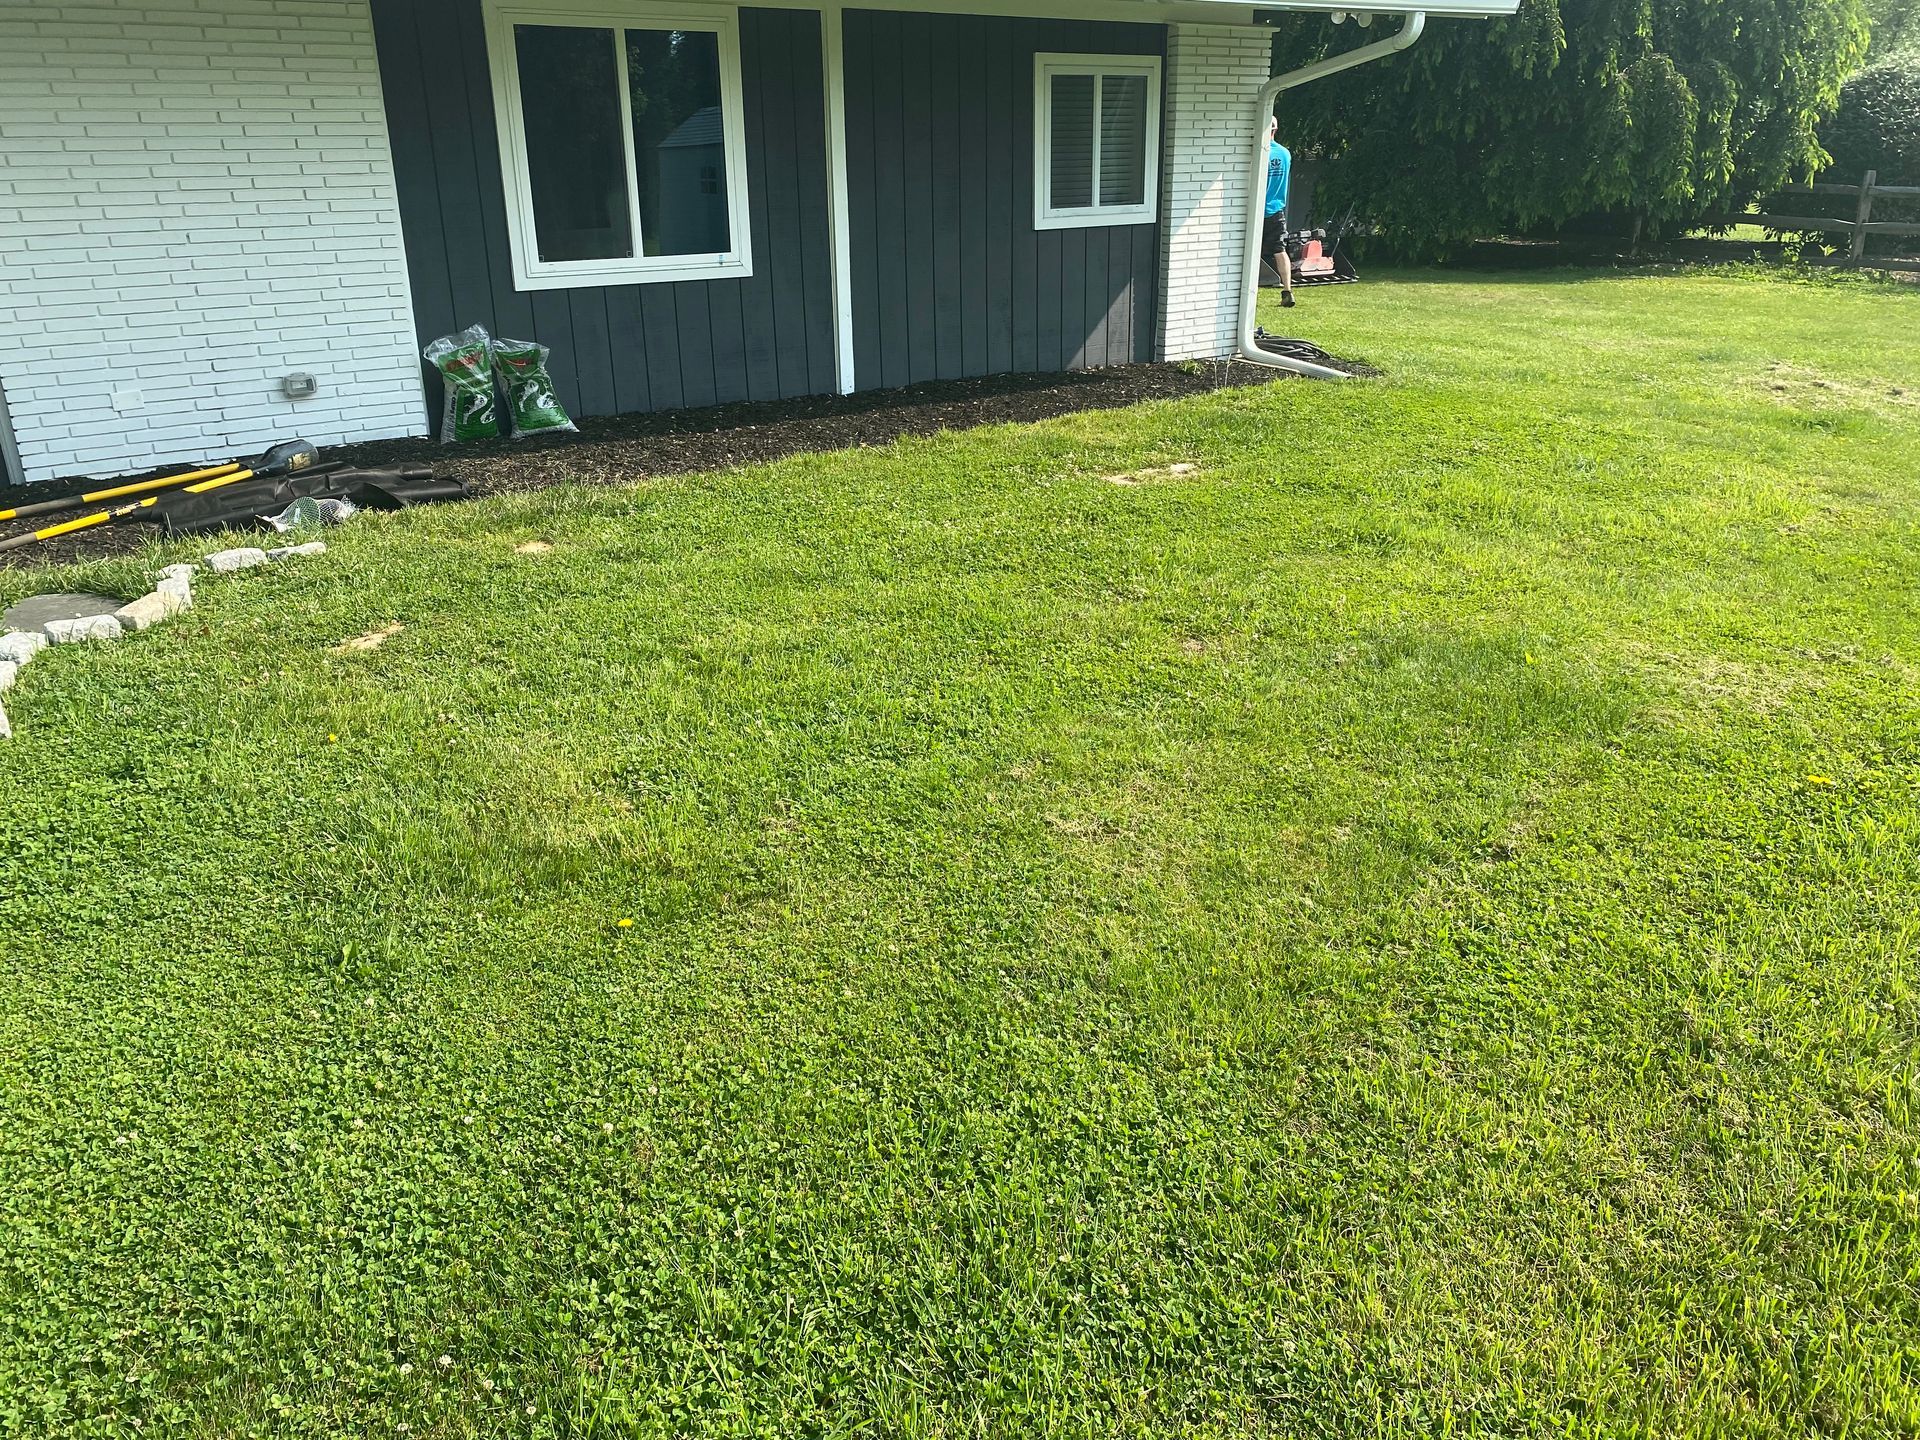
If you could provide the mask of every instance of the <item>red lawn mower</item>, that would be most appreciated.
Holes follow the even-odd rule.
[[[1296,289],[1323,285],[1357,283],[1359,278],[1356,269],[1342,244],[1352,225],[1355,211],[1351,207],[1333,227],[1297,232],[1289,236],[1288,249],[1293,271],[1293,283]],[[1270,257],[1262,256],[1260,284],[1262,288],[1278,288],[1281,280],[1272,267]]]

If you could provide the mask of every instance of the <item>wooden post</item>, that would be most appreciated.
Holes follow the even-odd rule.
[[[1857,265],[1863,261],[1867,235],[1866,226],[1871,216],[1873,193],[1877,178],[1877,170],[1869,170],[1864,176],[1860,191],[1850,250],[1850,263]]]

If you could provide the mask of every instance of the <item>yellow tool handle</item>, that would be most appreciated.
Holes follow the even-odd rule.
[[[110,512],[102,511],[35,531],[29,538],[36,541],[49,539],[96,526],[107,522],[111,517]]]
[[[230,463],[89,493],[79,497],[86,502],[98,502],[140,493],[146,490],[185,484],[215,476],[226,475],[241,467]]]
[[[241,468],[238,463],[230,463],[175,474],[85,493],[56,502],[46,502],[0,511],[0,523],[54,509],[110,500],[151,490],[168,488],[231,473]]]
[[[153,495],[114,509],[99,511],[26,534],[0,541],[0,551],[7,550],[91,528],[129,515],[140,509],[154,506],[164,497]],[[240,469],[228,474],[221,474],[184,487],[182,493],[201,494],[252,478],[256,473],[250,469]]]
[[[186,493],[199,494],[253,478],[256,472],[250,469],[242,469],[201,483],[185,486]]]
[[[140,509],[155,506],[162,497],[155,495],[109,511],[102,511],[35,532],[34,539],[53,538],[127,516]],[[251,478],[255,472],[249,470],[239,470],[229,474],[224,474],[184,487],[184,493],[200,494]]]

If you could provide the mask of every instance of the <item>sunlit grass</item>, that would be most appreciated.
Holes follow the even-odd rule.
[[[1411,275],[1306,296],[1287,327],[1389,371],[1378,383],[1277,386],[612,490],[572,489],[353,522],[321,560],[203,585],[192,617],[116,647],[45,655],[7,698],[19,738],[0,751],[0,1434],[1089,1436],[1912,1434],[1920,1430],[1919,614],[1920,295],[1885,288],[1573,274]],[[132,591],[140,565],[115,560],[63,578]],[[1105,477],[1181,462],[1199,469],[1122,486]],[[0,598],[49,578],[0,571]],[[335,647],[397,624],[377,649]]]

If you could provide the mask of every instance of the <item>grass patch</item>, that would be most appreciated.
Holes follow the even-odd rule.
[[[1920,293],[1710,277],[1411,274],[1306,298],[1288,322],[1388,370],[1386,382],[1268,387],[615,490],[567,489],[353,522],[323,560],[205,585],[191,617],[118,646],[43,656],[9,698],[19,738],[0,752],[0,1432],[13,1434],[1355,1436],[1920,1434],[1919,606],[1920,424],[1895,391],[1920,372]],[[140,566],[116,559],[59,578],[132,593]],[[0,571],[7,600],[49,577]]]

